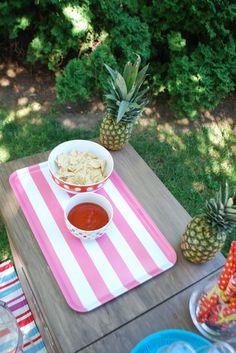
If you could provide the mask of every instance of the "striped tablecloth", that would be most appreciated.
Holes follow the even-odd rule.
[[[45,353],[47,352],[34,320],[33,316],[28,305],[23,291],[17,275],[12,262],[8,260],[0,263],[0,299],[5,302],[16,318],[23,335],[23,351],[27,353]]]
[[[69,305],[75,310],[83,312],[91,310],[172,267],[176,260],[176,254],[174,250],[131,192],[115,171],[114,171],[104,187],[98,191],[110,201],[113,207],[114,214],[112,223],[107,234],[96,240],[90,241],[82,241],[74,236],[68,231],[64,219],[64,208],[71,195],[60,188],[51,178],[46,162],[40,164],[21,169],[13,173],[10,177],[10,183],[16,195],[30,226],[47,261]]]

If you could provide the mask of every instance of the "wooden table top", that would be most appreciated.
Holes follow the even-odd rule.
[[[147,335],[160,329],[169,328],[179,328],[195,330],[191,321],[188,310],[188,303],[190,294],[199,281],[206,280],[208,276],[221,268],[225,261],[221,254],[206,264],[198,265],[191,264],[183,258],[180,249],[180,237],[190,219],[189,215],[131,146],[127,145],[122,151],[112,153],[116,170],[120,176],[143,206],[176,251],[178,259],[176,265],[169,270],[115,299],[88,313],[79,313],[70,309],[61,292],[22,212],[8,181],[9,175],[17,169],[47,160],[48,153],[43,153],[6,163],[0,166],[0,202],[2,218],[7,230],[15,264],[21,281],[34,316],[49,352],[59,352],[72,353],[77,352],[126,353],[139,341]]]

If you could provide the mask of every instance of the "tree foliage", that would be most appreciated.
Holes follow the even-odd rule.
[[[161,92],[165,92],[169,95],[171,104],[176,114],[196,117],[201,107],[210,109],[216,106],[224,96],[235,88],[236,66],[236,3],[232,0],[154,0],[150,1],[138,0],[36,0],[32,1],[20,0],[2,1],[0,5],[0,28],[1,48],[5,48],[13,42],[22,45],[27,61],[33,65],[39,62],[56,72],[57,97],[61,101],[87,100],[97,92],[102,92],[106,86],[107,77],[103,66],[104,62],[115,68],[121,68],[127,60],[134,60],[136,54],[140,55],[144,63],[150,62],[150,71],[149,82],[152,94],[156,95]]]

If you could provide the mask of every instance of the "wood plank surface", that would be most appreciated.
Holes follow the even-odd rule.
[[[0,201],[2,218],[7,227],[8,233],[15,250],[21,260],[21,265],[33,292],[46,323],[49,329],[57,339],[58,352],[70,353],[80,350],[132,320],[150,310],[169,298],[221,267],[225,260],[221,254],[209,263],[197,266],[189,263],[183,259],[179,246],[180,238],[190,218],[188,214],[129,144],[127,147],[121,151],[113,153],[116,170],[150,215],[177,252],[178,260],[176,265],[171,269],[110,302],[88,313],[81,314],[70,309],[61,293],[21,210],[13,192],[10,187],[8,180],[10,174],[17,169],[47,160],[48,153],[39,154],[4,164],[0,167]]]
[[[128,353],[143,339],[147,336],[161,330],[170,329],[180,329],[194,332],[201,335],[194,325],[191,318],[189,310],[189,301],[192,293],[201,285],[207,284],[210,278],[205,278],[196,284],[178,294],[167,301],[159,305],[150,311],[144,314],[108,335],[102,339],[77,352],[84,353],[96,353],[100,352],[105,353]]]

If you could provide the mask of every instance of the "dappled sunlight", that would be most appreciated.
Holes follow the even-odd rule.
[[[0,79],[0,86],[5,87],[7,87],[11,85],[12,84],[12,80],[16,78],[16,76],[20,74],[24,69],[19,67],[16,65],[9,63],[11,64],[4,64],[4,63],[0,65],[0,73],[2,76]]]
[[[157,133],[157,137],[161,142],[165,142],[169,144],[173,150],[184,150],[187,148],[186,147],[181,136],[177,135],[174,129],[170,124],[167,123],[160,126],[158,124],[156,128]]]
[[[145,118],[140,119],[138,124],[143,128],[153,126],[155,124],[156,120],[155,118],[147,118],[143,117]]]
[[[16,111],[16,117],[19,118],[23,118],[29,115],[31,111],[31,109],[28,105],[28,107],[23,107],[17,110]]]
[[[43,120],[41,116],[36,116],[34,117],[33,117],[31,121],[32,123],[33,124],[39,126],[43,124]]]
[[[27,97],[20,97],[19,99],[18,97],[17,103],[18,105],[23,106],[27,104],[28,104],[29,100]]]
[[[92,113],[96,113],[98,111],[104,112],[105,111],[105,107],[103,103],[101,102],[92,102],[91,108],[90,109]]]
[[[146,107],[144,110],[144,114],[149,117],[153,115],[154,114],[158,114],[155,116],[159,117],[158,113],[154,111],[155,110],[149,107]]]
[[[72,33],[75,35],[82,34],[88,30],[89,26],[89,20],[85,12],[83,7],[77,5],[71,6],[73,5],[66,5],[63,10],[63,13],[68,21],[72,24]]]
[[[15,120],[15,112],[12,110],[10,110],[8,114],[7,114],[5,119],[3,120],[2,124],[3,126],[12,122]]]
[[[9,78],[15,78],[16,76],[16,71],[14,69],[10,68],[8,69],[7,69],[6,73]]]
[[[10,80],[6,78],[0,78],[0,84],[3,88],[4,87],[10,86]]]
[[[53,74],[42,72],[39,69],[35,74],[28,69],[15,63],[2,63],[0,66],[0,87],[5,88],[0,90],[0,96],[1,108],[8,110],[10,109],[14,110],[19,119],[23,119],[32,113],[43,112],[48,112],[53,103],[55,105],[55,83]]]
[[[10,156],[10,154],[8,148],[5,146],[0,146],[0,163],[3,163],[9,160]]]
[[[207,152],[210,154],[208,155],[214,159],[219,160],[221,157],[220,151],[215,148],[213,147],[215,146],[209,146],[209,149],[208,147]]]
[[[206,185],[205,184],[201,182],[193,181],[192,184],[193,189],[194,189],[199,192],[201,192],[205,190],[206,189]]]
[[[223,147],[225,146],[225,140],[222,132],[223,132],[215,123],[214,126],[210,127],[212,128],[208,130],[208,136],[211,143],[218,146]]]
[[[227,178],[229,182],[236,181],[236,173],[233,152],[236,147],[235,143],[231,146],[234,133],[230,124],[228,121],[216,122],[212,122],[208,127],[199,120],[194,124],[186,119],[182,119],[178,121],[171,121],[162,119],[158,121],[151,114],[150,117],[146,117],[139,120],[138,126],[135,130],[134,146],[151,167],[172,192],[181,185],[189,192],[185,192],[183,203],[193,209],[197,198],[200,199],[202,194],[205,202],[205,194],[210,194],[211,189],[217,190],[219,182]],[[143,125],[146,120],[147,122],[146,126]],[[181,125],[181,129],[177,128]]]
[[[28,100],[26,97],[22,97],[18,99],[18,104],[20,107],[18,108],[13,112],[15,117],[21,119],[31,115],[31,113],[36,113],[41,111],[42,109],[42,105],[39,103],[35,101],[32,101],[34,102],[28,104]]]
[[[38,102],[32,102],[30,106],[32,112],[39,112],[42,108],[41,104]]]
[[[1,261],[3,261],[9,259],[10,255],[9,247],[8,246],[6,242],[5,247],[1,246],[0,249],[0,255]]]

